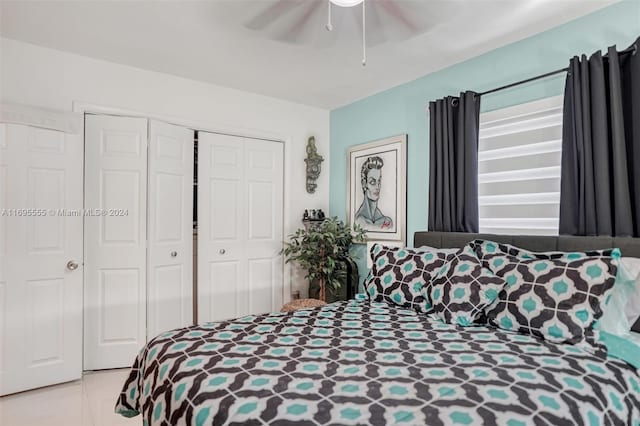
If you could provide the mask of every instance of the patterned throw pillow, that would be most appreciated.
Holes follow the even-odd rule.
[[[431,279],[431,274],[439,269],[446,261],[448,254],[437,251],[423,251],[416,249],[393,247],[386,247],[375,243],[371,248],[372,268],[368,277],[364,284],[366,293],[371,300],[377,302],[386,302],[414,309],[420,312],[428,312],[432,309],[428,299],[424,297],[421,290]]]
[[[468,245],[456,252],[442,268],[437,272],[432,281],[423,288],[423,294],[428,295],[434,308],[432,316],[445,322],[465,326],[484,322],[484,309],[496,300],[500,292],[505,285],[505,281],[492,273],[488,270],[483,268],[472,247]]]
[[[495,304],[487,310],[488,323],[500,328],[537,336],[552,342],[576,344],[585,341],[594,345],[593,325],[601,316],[607,295],[614,285],[620,253],[618,249],[599,250],[569,253],[559,252],[537,253],[528,251],[509,245],[480,240],[471,243],[485,268],[504,278],[507,284]]]

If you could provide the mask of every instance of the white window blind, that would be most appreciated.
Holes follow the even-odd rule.
[[[560,180],[562,124],[562,95],[485,113],[480,115],[478,180],[479,184],[479,228],[480,233],[545,235],[557,235],[559,222]]]

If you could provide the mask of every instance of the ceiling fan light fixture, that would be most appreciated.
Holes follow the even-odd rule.
[[[357,5],[363,2],[363,0],[330,0],[330,2],[338,6],[343,7],[352,7]]]

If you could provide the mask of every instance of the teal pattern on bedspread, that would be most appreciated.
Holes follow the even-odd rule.
[[[171,331],[156,337],[139,354],[117,402],[116,411],[128,417],[142,413],[144,425],[248,425],[403,424],[408,425],[491,424],[518,425],[541,424],[640,424],[640,376],[637,370],[620,360],[608,359],[571,345],[546,342],[534,337],[478,326],[464,328],[431,320],[423,314],[396,306],[364,300],[352,300],[310,310],[254,316]]]

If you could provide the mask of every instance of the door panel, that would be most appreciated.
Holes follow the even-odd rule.
[[[193,211],[193,173],[194,131],[189,129],[161,122],[149,120],[149,201],[148,226],[149,236],[148,259],[148,298],[147,339],[152,338],[165,331],[193,324],[193,227],[192,223]]]
[[[56,211],[64,207],[65,195],[65,170],[46,168],[28,167],[28,197],[27,201],[29,205],[44,205]],[[43,217],[29,217],[27,229],[28,249],[29,253],[42,252],[60,252],[64,250],[64,216],[47,215]]]
[[[270,257],[263,259],[253,259],[249,260],[248,265],[249,277],[248,282],[249,286],[248,291],[249,312],[269,312],[273,310],[274,301],[272,291],[273,268],[274,266]]]
[[[111,344],[137,344],[139,339],[139,329],[129,325],[138,323],[139,313],[139,307],[144,305],[145,300],[140,300],[139,295],[141,291],[140,268],[115,268],[110,270],[106,269],[100,269],[98,289],[98,302],[103,308],[99,310],[100,314],[99,322],[100,326],[98,341]]]
[[[283,172],[284,168],[283,147],[281,143],[251,139],[246,139],[245,146],[246,158],[249,160],[246,165],[245,177],[248,197],[246,211],[246,228],[249,232],[246,236],[246,253],[248,265],[256,265],[255,278],[249,282],[257,288],[250,291],[252,298],[252,313],[274,311],[279,310],[283,303],[283,263],[282,256],[278,254],[282,247],[283,237]],[[266,300],[270,289],[270,306],[256,294],[263,295]],[[271,266],[270,271],[265,267],[269,262]],[[256,269],[263,269],[259,274]]]
[[[279,309],[282,303],[282,259],[278,253],[282,247],[283,187],[283,148],[282,143],[200,132],[199,136],[198,217],[210,220],[199,220],[198,261],[198,323],[228,319],[248,314],[264,313]]]
[[[147,119],[109,116],[85,115],[85,208],[94,214],[85,216],[85,337],[84,366],[85,370],[126,367],[132,364],[138,352],[146,341],[146,273],[147,203]]]
[[[141,219],[146,217],[146,211],[141,209],[140,200],[145,198],[145,189],[146,185],[144,170],[112,170],[104,169],[99,172],[99,179],[98,194],[100,194],[100,200],[95,200],[100,204],[91,204],[98,209],[125,209],[127,214],[118,215],[114,214],[98,215],[98,223],[100,234],[100,245],[105,246],[122,247],[127,246],[135,249],[141,246],[146,234],[144,230],[145,223]],[[141,166],[134,163],[133,166]]]
[[[240,293],[237,288],[240,282],[240,277],[243,276],[239,261],[215,261],[209,263],[209,272],[206,276],[206,280],[198,282],[203,286],[201,291],[208,296],[206,300],[209,309],[206,311],[199,306],[199,315],[205,315],[209,312],[212,319],[205,319],[202,321],[212,321],[220,319],[233,318],[239,316],[240,306]]]
[[[238,241],[240,238],[239,232],[240,224],[239,210],[241,202],[242,190],[238,181],[229,181],[217,178],[211,178],[208,180],[210,187],[209,200],[225,200],[225,202],[215,206],[215,208],[211,208],[209,214],[203,218],[209,218],[205,228],[209,227],[210,231],[209,235],[211,240],[217,240]]]
[[[28,298],[27,313],[29,320],[28,328],[31,338],[27,356],[29,361],[28,367],[32,368],[47,363],[59,363],[64,357],[63,345],[64,327],[62,319],[64,315],[64,281],[60,279],[41,279],[27,281],[27,294]]]
[[[248,240],[273,240],[275,236],[275,231],[277,221],[276,216],[278,212],[275,205],[276,204],[274,186],[272,182],[248,182],[248,211],[249,219]]]
[[[169,265],[155,267],[154,275],[149,275],[153,283],[153,294],[149,295],[154,302],[154,308],[149,310],[150,315],[153,311],[153,317],[149,317],[148,322],[155,324],[156,330],[170,330],[176,328],[176,324],[192,323],[192,319],[188,319],[183,318],[185,310],[178,306],[178,310],[175,305],[180,304],[184,294],[193,292],[184,286],[191,287],[190,283],[184,283],[182,278],[185,274],[183,265]],[[153,337],[150,332],[149,337]]]
[[[82,136],[20,125],[0,124],[0,209],[8,209],[0,220],[0,340],[0,396],[80,378],[82,369],[82,271],[66,269],[67,262],[74,261],[82,268]],[[12,215],[10,209],[31,209],[32,214]]]
[[[189,218],[185,216],[185,207],[188,203],[184,200],[185,188],[188,184],[186,177],[180,175],[167,173],[157,172],[155,178],[155,187],[161,189],[154,194],[150,194],[150,198],[155,198],[154,206],[156,217],[156,226],[154,231],[155,241],[159,243],[183,243],[184,236],[189,233],[185,228],[185,221]]]
[[[198,149],[198,311],[198,323],[232,318],[242,315],[241,298],[238,288],[246,282],[246,269],[242,265],[244,250],[241,233],[243,218],[243,138],[199,132]]]

